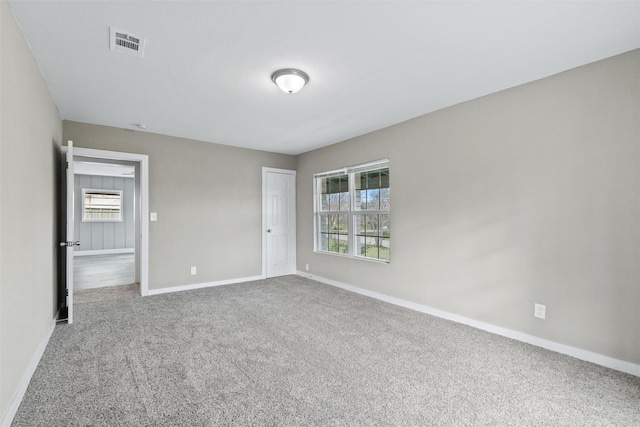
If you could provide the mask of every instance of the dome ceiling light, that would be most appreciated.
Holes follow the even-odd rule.
[[[272,81],[284,92],[289,94],[293,94],[301,90],[309,80],[309,76],[303,71],[295,69],[282,69],[273,73],[271,77]]]

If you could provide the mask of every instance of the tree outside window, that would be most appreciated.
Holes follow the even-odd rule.
[[[391,226],[389,170],[388,161],[380,161],[367,165],[363,165],[323,174],[317,174],[315,178],[316,198],[316,251],[334,253],[350,256],[375,259],[390,262],[390,230]]]

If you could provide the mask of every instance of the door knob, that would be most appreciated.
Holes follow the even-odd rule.
[[[271,229],[267,229],[267,233],[271,233],[272,230]]]

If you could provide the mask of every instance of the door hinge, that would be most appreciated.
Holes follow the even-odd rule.
[[[66,169],[69,169],[69,162],[65,162],[66,166]]]

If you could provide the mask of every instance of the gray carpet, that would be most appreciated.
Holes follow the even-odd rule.
[[[140,297],[140,287],[138,283],[134,283],[129,285],[124,285],[103,287],[88,289],[74,290],[74,304],[78,304],[90,302],[96,302],[128,298],[135,298]]]
[[[17,426],[183,426],[244,425],[287,426],[312,425],[625,425],[640,425],[640,378],[625,374],[451,322],[398,307],[295,276],[143,298],[81,304],[76,307],[76,324],[57,326],[12,425]]]

